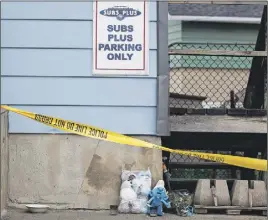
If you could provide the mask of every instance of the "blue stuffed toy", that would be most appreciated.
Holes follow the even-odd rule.
[[[148,196],[148,200],[149,199],[147,204],[149,208],[148,211],[151,217],[152,216],[163,216],[163,209],[162,204],[163,204],[168,208],[172,207],[171,206],[170,202],[165,189],[164,186],[164,182],[163,180],[159,180],[153,190],[151,190]]]

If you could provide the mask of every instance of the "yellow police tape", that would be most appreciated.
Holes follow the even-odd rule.
[[[241,167],[263,171],[267,171],[267,160],[236,156],[216,154],[196,152],[182,150],[172,149],[150,143],[134,138],[114,132],[106,130],[92,126],[58,118],[34,113],[18,109],[4,105],[0,106],[7,110],[11,111],[29,118],[52,127],[65,131],[83,136],[89,137],[106,141],[138,147],[157,149],[173,153],[190,156],[212,161],[218,162]]]

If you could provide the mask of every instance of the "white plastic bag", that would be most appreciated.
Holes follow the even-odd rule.
[[[122,182],[120,194],[120,204],[118,208],[118,211],[122,213],[146,213],[147,211],[147,201],[148,195],[151,189],[151,173],[148,167],[148,170],[144,171],[133,171],[123,170],[121,176]]]
[[[120,203],[118,209],[119,212],[122,213],[130,213],[131,209],[131,206],[132,202],[137,200],[137,195],[134,190],[133,190],[131,186],[131,182],[126,180],[122,183],[120,191]]]

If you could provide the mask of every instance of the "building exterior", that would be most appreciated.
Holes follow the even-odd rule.
[[[93,75],[92,71],[93,67],[93,2],[1,2],[1,103],[29,111],[71,120],[99,127],[144,139],[160,145],[159,135],[169,135],[168,106],[168,63],[167,50],[168,42],[167,31],[168,9],[167,3],[150,2],[148,27],[149,35],[149,72],[146,76],[112,75]],[[132,147],[99,141],[62,132],[10,112],[9,117],[9,200],[11,205],[18,206],[28,203],[48,203],[61,208],[78,208],[103,209],[117,203],[119,192],[120,172],[124,169],[142,169],[150,167],[155,180],[161,178],[162,173],[161,166],[162,156],[160,151]]]
[[[255,45],[257,38],[264,5],[240,5],[196,4],[169,4],[169,43],[170,49],[193,49],[216,50],[233,50],[250,51],[254,50]],[[217,107],[227,107],[230,96],[230,91],[234,90],[240,100],[239,107],[242,105],[241,101],[244,97],[249,75],[249,70],[251,66],[252,58],[250,57],[243,58],[239,57],[207,56],[182,56],[170,56],[170,63],[171,69],[170,80],[171,84],[170,88],[170,92],[182,95],[206,97],[202,105],[204,108]],[[193,102],[191,106],[186,104],[180,107],[196,107],[192,99],[187,102]]]
[[[255,44],[260,24],[263,9],[263,5],[241,5],[197,4],[169,4],[169,44],[176,42],[194,42],[201,43],[199,42],[210,43],[237,43],[241,44],[246,43],[253,43]]]

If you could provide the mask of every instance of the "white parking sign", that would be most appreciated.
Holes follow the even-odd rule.
[[[97,1],[94,3],[93,20],[93,73],[97,74],[142,75],[148,75],[149,50],[148,35],[149,26],[148,15],[148,2],[144,1],[132,2],[107,2],[109,1],[101,2]]]

